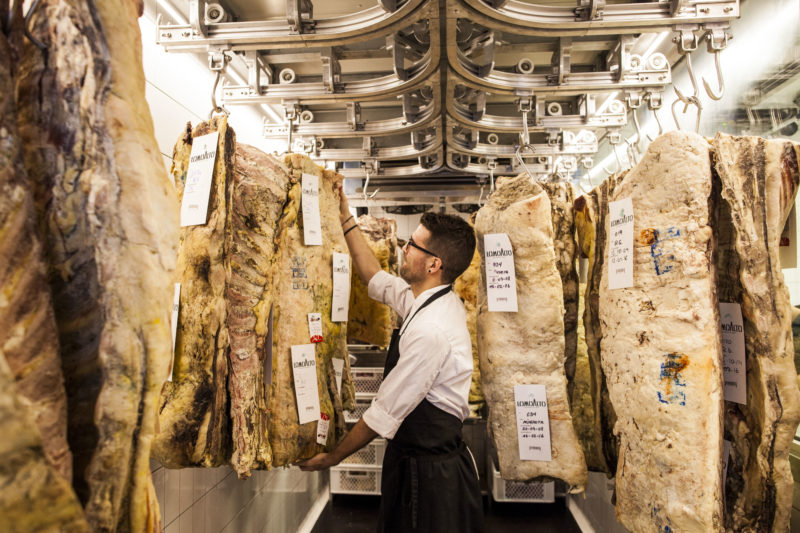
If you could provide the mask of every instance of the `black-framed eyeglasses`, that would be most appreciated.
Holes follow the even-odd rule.
[[[426,249],[414,242],[413,237],[409,237],[409,240],[407,241],[406,246],[410,245],[411,246],[427,254],[440,259],[440,257],[436,254]]]

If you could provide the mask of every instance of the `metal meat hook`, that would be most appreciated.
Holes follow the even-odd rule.
[[[623,165],[620,157],[617,151],[617,142],[611,146],[615,156],[617,167],[614,171],[607,170],[609,169],[604,166],[603,169],[604,171],[610,175],[616,174],[621,171]]]
[[[215,80],[212,88],[211,95],[212,109],[209,114],[209,120],[213,117],[214,113],[221,113],[225,115],[229,115],[229,111],[223,107],[217,104],[216,95],[216,91],[221,77],[222,71],[218,70],[216,73]]]
[[[369,211],[369,206],[368,201],[372,199],[376,196],[380,189],[378,187],[371,195],[367,193],[369,184],[371,171],[370,165],[365,165],[364,169],[366,176],[364,184],[362,188],[363,198],[368,213]]]
[[[661,136],[663,133],[663,127],[658,116],[657,111],[661,106],[656,107],[654,106],[649,106],[649,108],[653,114],[658,127],[658,136]],[[651,143],[656,139],[650,137],[647,133],[646,136]]]
[[[717,92],[712,89],[705,77],[702,80],[706,92],[711,99],[717,101],[722,99],[725,88],[723,75],[720,62],[720,49],[713,50],[716,73],[719,86],[719,91]]]
[[[524,169],[529,178],[535,179],[525,163],[522,153],[523,149],[529,150],[531,154],[535,154],[535,149],[532,145],[528,144],[521,144],[517,149],[515,153],[516,159],[521,165]]]
[[[29,31],[30,23],[31,18],[39,3],[39,0],[34,0],[31,5],[24,19],[24,35],[38,48],[43,51],[47,50],[47,46],[35,38]]]

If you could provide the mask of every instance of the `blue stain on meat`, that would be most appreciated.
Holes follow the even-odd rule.
[[[686,381],[681,372],[689,365],[689,358],[684,354],[670,353],[665,355],[665,361],[661,364],[660,379],[663,390],[657,392],[658,398],[661,403],[685,406],[686,397],[684,391],[676,387],[686,388]]]
[[[665,242],[682,236],[682,232],[680,228],[674,227],[670,227],[664,230],[653,229],[651,233],[653,240],[650,246],[650,251],[654,266],[655,271],[658,276],[671,272],[674,266],[675,256],[672,254],[665,255],[664,244]]]

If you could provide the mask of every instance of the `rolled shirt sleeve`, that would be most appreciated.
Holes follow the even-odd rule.
[[[402,334],[399,345],[401,356],[397,365],[383,381],[371,405],[364,413],[363,420],[371,429],[383,437],[389,439],[393,438],[403,421],[424,398],[431,388],[450,351],[450,346],[444,333],[436,326],[426,328],[414,328]]]
[[[398,313],[401,317],[405,317],[414,303],[414,297],[412,292],[408,283],[401,278],[380,270],[371,278],[368,284],[368,295],[373,299],[389,306]]]

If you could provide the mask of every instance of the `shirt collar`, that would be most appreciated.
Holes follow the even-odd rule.
[[[438,286],[428,289],[422,292],[414,301],[413,307],[416,307],[424,302],[431,296],[442,289],[449,286],[449,284],[443,284]]]

